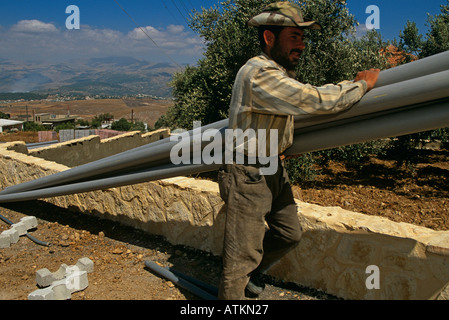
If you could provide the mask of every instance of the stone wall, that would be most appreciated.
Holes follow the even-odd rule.
[[[327,208],[298,201],[298,216],[304,228],[303,238],[298,247],[268,271],[274,276],[283,280],[318,289],[345,299],[449,299],[449,231],[442,232],[408,224],[392,222],[384,218],[352,212],[335,207]],[[129,186],[43,200],[58,206],[108,218],[164,237],[173,244],[182,244],[220,255],[222,246],[225,211],[225,206],[220,198],[217,183],[181,177]],[[69,167],[21,153],[24,147],[23,143],[9,143],[0,146],[0,167],[2,171],[0,179],[0,188],[30,180],[64,170]],[[375,281],[377,274],[379,279],[379,289],[370,287]]]
[[[126,133],[121,135],[101,140],[99,135],[93,135],[60,143],[45,147],[33,149],[29,151],[29,155],[40,158],[52,161],[72,167],[84,164],[122,152],[134,148],[169,137],[170,133],[166,128],[159,130],[143,134],[139,131]]]

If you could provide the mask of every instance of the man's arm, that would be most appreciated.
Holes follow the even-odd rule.
[[[336,113],[340,112],[350,107],[361,99],[373,82],[372,75],[361,72],[358,81],[344,81],[337,84],[329,84],[319,87],[314,86],[310,84],[303,84],[285,74],[282,70],[275,68],[262,68],[250,79],[252,106],[251,104],[252,112],[281,115],[292,115],[297,116],[306,114],[311,115],[318,115]]]

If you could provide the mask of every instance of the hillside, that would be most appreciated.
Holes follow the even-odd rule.
[[[70,94],[91,95],[126,95],[143,94],[161,97],[169,97],[171,92],[168,83],[171,79],[174,72],[178,70],[175,66],[167,63],[154,63],[127,57],[107,57],[82,60],[72,60],[66,63],[22,62],[4,59],[0,61],[0,92],[34,92],[66,95]]]

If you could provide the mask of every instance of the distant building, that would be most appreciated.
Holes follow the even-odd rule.
[[[5,119],[0,119],[0,132],[3,132],[11,130],[23,130],[23,123],[22,121],[18,121]]]
[[[75,125],[75,123],[78,118],[78,116],[61,115],[55,115],[48,113],[42,113],[38,114],[34,114],[34,122],[43,125],[49,126],[53,128],[58,125],[68,123]]]
[[[118,120],[116,120],[112,117],[109,118],[104,118],[101,124],[101,129],[111,129],[111,125],[115,122]]]

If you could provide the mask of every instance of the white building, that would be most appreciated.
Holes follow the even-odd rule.
[[[9,130],[14,129],[23,130],[23,123],[22,121],[18,121],[5,119],[0,119],[0,133]]]

